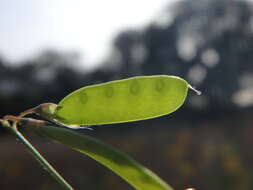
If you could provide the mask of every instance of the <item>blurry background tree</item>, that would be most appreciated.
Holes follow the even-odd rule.
[[[80,70],[78,54],[72,53],[67,54],[51,50],[45,52],[35,58],[14,66],[0,58],[0,115],[15,114],[35,105],[46,102],[57,102],[68,93],[83,86],[131,76],[161,74],[176,75],[184,78],[203,92],[203,96],[191,96],[186,105],[171,117],[166,116],[158,119],[127,124],[117,125],[119,127],[96,127],[96,134],[84,131],[100,137],[114,144],[118,145],[126,151],[135,156],[138,160],[154,170],[178,190],[191,186],[201,189],[244,189],[253,189],[253,169],[252,165],[253,153],[249,148],[252,144],[253,82],[253,34],[253,3],[249,1],[229,0],[184,0],[169,6],[150,24],[144,28],[139,30],[130,29],[122,32],[114,39],[112,51],[99,67],[91,71]],[[99,173],[92,164],[88,166],[84,164],[82,172],[80,165],[71,169],[69,165],[66,170],[73,173],[70,177],[79,179],[78,185],[84,184],[93,189],[92,184],[97,183],[97,189],[111,189],[112,185],[116,189],[127,189],[126,185],[119,182],[110,174]],[[127,127],[131,125],[146,126],[145,129],[141,127]],[[5,161],[0,155],[1,163],[7,162],[7,156]],[[4,181],[6,177],[2,174],[0,178]],[[1,180],[0,186],[7,188]],[[76,171],[80,177],[74,176]],[[5,155],[10,154],[6,149]],[[10,180],[16,180],[9,176]],[[53,158],[57,160],[57,155]],[[109,129],[110,133],[106,133]]]
[[[248,89],[253,82],[251,61],[253,57],[252,50],[253,31],[252,22],[252,3],[243,1],[200,0],[192,0],[190,1],[181,1],[173,6],[169,6],[152,24],[142,31],[127,31],[119,34],[114,43],[115,50],[113,58],[107,62],[117,66],[121,77],[137,75],[164,74],[177,75],[185,78],[204,92],[202,97],[196,97],[194,100],[190,101],[196,109],[211,109],[212,111],[225,110],[229,112],[237,106],[251,106],[253,100],[245,97],[241,99],[242,95],[239,91]]]
[[[13,67],[1,59],[1,78],[0,85],[2,96],[8,95],[9,100],[12,96],[27,96],[27,100],[31,101],[35,98],[31,103],[37,103],[43,100],[51,101],[55,101],[66,94],[84,85],[105,81],[139,75],[165,74],[181,76],[189,81],[195,86],[204,92],[202,97],[192,97],[192,101],[189,101],[189,109],[229,112],[240,107],[247,107],[253,105],[253,99],[248,95],[252,90],[253,78],[252,76],[253,68],[250,63],[253,58],[252,49],[253,45],[252,6],[251,2],[231,0],[230,2],[217,0],[189,0],[178,2],[164,10],[149,26],[142,30],[128,30],[119,34],[114,41],[111,56],[104,60],[102,66],[90,72],[81,72],[78,68],[79,61],[77,53],[63,53],[52,50],[48,50],[35,58]],[[52,88],[49,88],[49,83]]]

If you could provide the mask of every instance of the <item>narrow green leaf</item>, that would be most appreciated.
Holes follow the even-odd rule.
[[[66,145],[73,149],[82,153],[92,158],[108,168],[114,172],[125,180],[134,187],[139,190],[174,190],[162,180],[155,174],[135,161],[125,154],[93,138],[62,128],[50,126],[45,126],[43,127],[39,127],[29,128],[30,131],[34,130],[37,134]]]
[[[88,86],[80,89],[70,94],[61,101],[54,114],[58,121],[67,125],[90,125],[103,124],[118,123],[141,120],[152,118],[168,114],[178,109],[183,103],[186,97],[188,88],[192,88],[186,81],[178,77],[163,75],[156,75],[154,76],[142,76],[109,82],[97,85]]]

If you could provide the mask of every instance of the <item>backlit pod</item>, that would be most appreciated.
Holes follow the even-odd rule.
[[[84,87],[72,93],[64,98],[58,105],[59,105],[54,113],[57,118],[58,122],[68,125],[88,125],[105,124],[118,123],[148,119],[168,114],[179,108],[183,103],[187,94],[188,88],[192,88],[186,81],[178,77],[163,75],[156,75],[154,76],[141,76],[120,80]]]

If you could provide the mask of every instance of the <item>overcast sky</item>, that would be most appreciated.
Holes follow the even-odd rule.
[[[89,63],[94,64],[98,62],[105,56],[111,41],[116,34],[126,28],[140,28],[146,25],[166,7],[168,3],[177,0],[129,0],[125,1],[111,0],[102,1],[98,0],[87,1],[81,0],[1,0],[0,3],[0,55],[4,56],[7,60],[14,61],[19,61],[36,55],[40,50],[51,48],[66,51],[75,51],[79,52],[83,59],[84,63]]]

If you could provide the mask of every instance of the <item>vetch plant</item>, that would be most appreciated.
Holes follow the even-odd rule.
[[[49,103],[45,103],[23,112],[18,116],[13,116],[7,115],[1,120],[2,126],[14,133],[35,157],[44,168],[66,189],[74,189],[57,172],[23,136],[20,131],[28,131],[63,144],[94,159],[108,168],[125,180],[136,189],[141,190],[171,190],[173,189],[156,175],[146,168],[138,163],[127,155],[95,139],[73,131],[67,128],[73,128],[78,129],[88,127],[85,125],[95,125],[119,123],[149,119],[168,114],[178,109],[184,102],[187,95],[188,89],[193,89],[198,95],[200,92],[191,87],[186,81],[179,77],[163,75],[156,75],[154,76],[141,76],[94,85],[85,87],[73,92],[61,100],[59,104]],[[24,117],[32,113],[39,115],[46,120],[40,120]]]

